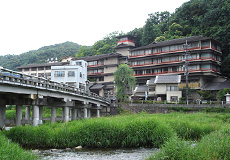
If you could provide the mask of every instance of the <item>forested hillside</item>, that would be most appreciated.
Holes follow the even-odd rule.
[[[48,58],[55,58],[57,57],[59,59],[68,56],[75,56],[75,55],[78,51],[80,47],[81,46],[76,43],[70,42],[66,42],[64,43],[53,45],[43,47],[37,50],[35,50],[20,54],[21,55],[10,55],[0,56],[0,66],[1,66],[8,69],[16,70],[16,67],[29,64],[36,63],[42,63],[46,62]]]

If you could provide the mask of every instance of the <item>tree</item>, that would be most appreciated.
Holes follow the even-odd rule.
[[[226,100],[225,95],[228,93],[230,93],[230,88],[225,88],[222,90],[218,91],[217,96],[218,94],[218,99],[221,101],[225,101]]]
[[[206,91],[197,91],[204,101],[205,100],[212,100],[216,97],[212,94],[212,92],[208,90]]]
[[[118,100],[122,101],[126,100],[128,96],[127,95],[128,87],[131,91],[135,87],[136,81],[135,77],[133,77],[133,70],[126,64],[120,64],[118,68],[115,72],[114,74],[115,78],[115,84],[117,88],[117,96]]]

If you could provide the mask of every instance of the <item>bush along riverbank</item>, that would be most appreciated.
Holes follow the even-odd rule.
[[[160,152],[149,159],[160,159],[159,157],[171,159],[171,153],[176,156],[174,159],[185,159],[183,154],[188,154],[187,159],[192,156],[192,152],[195,152],[190,142],[195,143],[195,148],[201,147],[195,151],[203,152],[202,146],[208,146],[208,144],[203,144],[210,142],[209,146],[213,145],[217,137],[214,135],[225,133],[224,129],[229,126],[230,114],[226,113],[204,113],[203,112],[190,114],[182,113],[158,114],[149,114],[143,113],[132,115],[121,115],[113,117],[108,117],[84,119],[67,123],[55,123],[53,124],[47,123],[37,127],[30,126],[18,127],[13,128],[9,131],[5,132],[6,136],[13,141],[18,143],[24,147],[29,148],[72,148],[78,146],[98,148],[129,147],[150,147],[161,148]],[[220,142],[219,146],[225,145],[225,150],[222,152],[230,152],[230,144],[224,144]],[[207,142],[208,137],[208,136],[214,139]],[[200,154],[200,156],[204,156],[205,154]],[[210,152],[212,152],[210,147]]]
[[[25,160],[38,159],[38,157],[30,152],[28,151],[23,150],[18,144],[11,142],[11,140],[7,139],[4,134],[0,130],[0,159],[3,160],[23,160],[21,159]]]

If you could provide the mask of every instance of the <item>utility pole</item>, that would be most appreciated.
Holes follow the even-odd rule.
[[[189,73],[188,66],[189,65],[188,58],[189,53],[188,52],[188,48],[189,46],[186,39],[186,44],[183,45],[183,47],[185,51],[184,59],[185,63],[184,66],[185,70],[185,74],[184,72],[186,79],[186,103],[188,106],[188,77]]]

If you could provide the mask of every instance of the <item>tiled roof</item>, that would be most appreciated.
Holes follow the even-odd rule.
[[[154,83],[158,84],[161,83],[180,83],[181,81],[181,75],[158,75],[158,77],[157,75]]]
[[[74,60],[79,60],[92,61],[101,59],[111,57],[116,57],[123,56],[121,54],[114,52],[113,53],[103,54],[91,56],[87,56],[79,58],[75,58]]]
[[[128,47],[133,48],[134,48],[136,47],[128,44],[120,43],[122,44],[120,44],[113,48],[115,49]]]
[[[165,46],[172,45],[181,44],[185,44],[186,40],[187,40],[188,43],[202,40],[208,40],[212,39],[214,41],[212,38],[200,36],[191,36],[193,37],[188,37],[184,38],[176,39],[165,41],[158,42],[154,42],[148,45],[132,49],[131,50],[131,51],[138,50],[147,49],[152,48]]]
[[[25,68],[38,67],[54,66],[61,66],[68,63],[64,62],[55,62],[53,63],[48,63],[34,64],[30,64],[23,66],[17,67],[17,69]]]
[[[134,91],[135,93],[139,92],[143,92],[148,91],[148,87],[145,85],[140,85],[142,86],[137,86]]]
[[[202,88],[201,90],[223,90],[225,88],[230,88],[230,80],[226,80],[225,82],[213,82],[209,83],[203,87]]]
[[[99,90],[103,88],[105,86],[99,83],[96,84],[90,87],[90,90]]]

